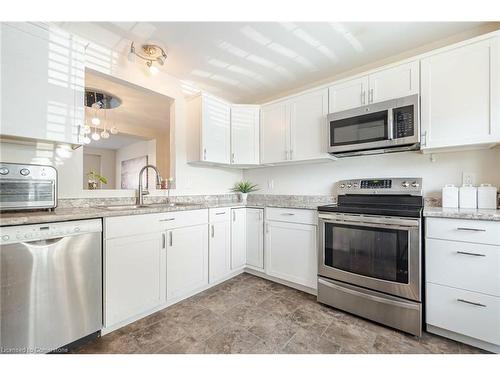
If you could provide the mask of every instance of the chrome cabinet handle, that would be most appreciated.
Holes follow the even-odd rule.
[[[364,89],[361,94],[361,103],[362,105],[366,104],[366,92]]]
[[[237,221],[236,220],[235,210],[232,211],[233,215],[233,222]]]
[[[481,232],[486,232],[486,229],[475,228],[461,227],[457,227],[456,230],[460,231],[464,231]]]
[[[166,219],[161,219],[158,221],[163,222],[173,221],[176,219],[174,218],[168,218]]]
[[[203,158],[205,161],[207,157],[207,152],[206,148],[204,148],[203,155],[204,155]]]
[[[296,214],[292,213],[281,213],[281,216],[293,216]]]
[[[290,160],[293,160],[293,149],[291,149],[289,153],[290,153]]]
[[[231,163],[234,163],[235,161],[235,155],[234,151],[231,155]]]
[[[224,212],[219,212],[215,213],[215,215],[223,215],[226,213]]]
[[[259,221],[263,220],[262,219],[262,210],[259,210]]]
[[[369,92],[369,103],[373,103],[373,97],[374,91],[372,87]]]
[[[469,301],[462,299],[458,298],[457,301],[458,302],[464,303],[480,307],[488,307],[485,305],[480,303]]]
[[[485,254],[475,253],[468,252],[462,251],[458,251],[455,253],[462,255],[467,255],[480,257],[484,257],[486,256]]]
[[[169,233],[169,246],[172,247],[173,245],[173,233],[171,230]]]
[[[214,225],[211,225],[211,237],[214,238]]]
[[[165,249],[166,247],[166,234],[164,233],[162,233],[162,249]]]

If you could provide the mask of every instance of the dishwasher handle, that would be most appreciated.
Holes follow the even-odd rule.
[[[63,240],[66,237],[58,237],[56,238],[44,239],[32,241],[29,241],[21,242],[21,244],[30,245],[28,246],[42,247],[55,244]]]

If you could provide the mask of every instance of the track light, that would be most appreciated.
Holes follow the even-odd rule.
[[[165,50],[161,47],[157,45],[152,44],[148,44],[142,45],[141,53],[137,52],[135,48],[134,42],[132,42],[130,48],[128,56],[129,61],[135,62],[136,57],[138,57],[145,61],[148,68],[153,75],[159,73],[159,68],[153,64],[157,63],[161,66],[163,66],[167,57]]]

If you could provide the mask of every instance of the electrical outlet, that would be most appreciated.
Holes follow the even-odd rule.
[[[269,180],[268,179],[267,184],[269,190],[273,190],[274,188],[274,180]]]
[[[465,185],[475,185],[476,180],[476,176],[475,173],[469,172],[463,172],[462,180],[462,184]]]

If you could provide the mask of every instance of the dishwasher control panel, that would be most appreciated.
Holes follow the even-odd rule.
[[[0,245],[15,243],[37,241],[57,238],[70,236],[87,233],[98,232],[102,232],[102,224],[101,219],[94,219],[90,220],[84,220],[63,222],[47,223],[28,225],[1,227],[0,230]]]

